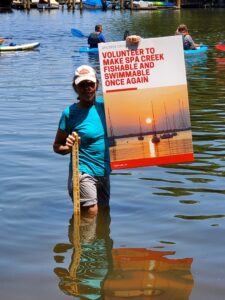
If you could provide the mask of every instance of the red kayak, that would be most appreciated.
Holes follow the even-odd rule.
[[[217,44],[215,47],[216,49],[221,51],[225,51],[225,44]]]

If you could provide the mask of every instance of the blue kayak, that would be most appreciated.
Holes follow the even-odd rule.
[[[207,49],[208,51],[208,46],[203,45],[205,46],[201,46],[194,50],[184,50],[185,57],[188,56],[202,55],[202,54],[206,53]],[[94,53],[98,53],[98,48],[81,47],[80,49],[79,47],[79,52],[85,52]]]
[[[81,47],[80,49],[79,47],[79,52],[85,52],[94,53],[98,53],[98,48],[93,48],[85,47]]]
[[[184,50],[184,53],[185,57],[190,56],[200,55],[205,54],[208,49],[208,46],[202,45],[204,46],[201,46],[194,50]]]

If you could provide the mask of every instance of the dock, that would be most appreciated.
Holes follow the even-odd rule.
[[[17,9],[22,9],[29,10],[34,8],[41,9],[64,9],[65,7],[69,10],[80,9],[78,10],[89,9],[85,7],[85,1],[81,0],[57,0],[59,1],[49,0],[12,0],[12,8]],[[169,2],[156,2],[152,1],[134,0],[112,0],[109,6],[104,8],[104,10],[123,10],[127,9],[132,10],[147,10],[170,9],[180,9],[180,4],[179,0],[175,3]],[[103,9],[103,7],[96,7],[96,9]],[[53,6],[52,1],[55,1]],[[54,5],[57,2],[58,5]]]

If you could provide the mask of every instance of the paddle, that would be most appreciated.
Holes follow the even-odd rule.
[[[84,35],[80,30],[73,28],[72,27],[71,32],[74,37],[78,37],[83,38],[83,37],[87,38],[89,36]]]
[[[225,44],[218,44],[214,47],[218,50],[221,51],[225,51]]]

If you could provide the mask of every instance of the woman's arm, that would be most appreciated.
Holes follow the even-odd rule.
[[[72,148],[75,142],[75,139],[76,133],[74,132],[73,131],[71,135],[68,135],[68,133],[60,129],[58,129],[56,135],[55,140],[53,144],[53,148],[54,152],[59,153],[57,154],[65,155],[71,152],[72,150]]]

